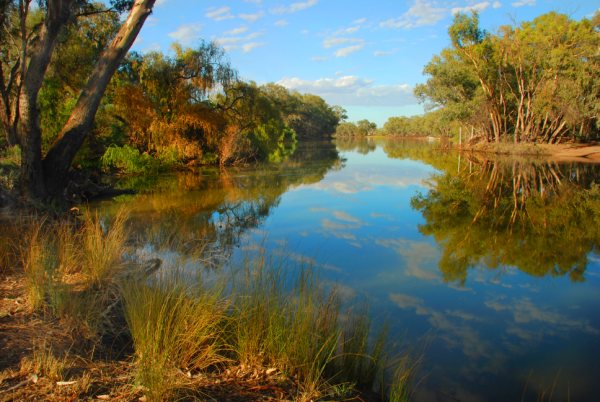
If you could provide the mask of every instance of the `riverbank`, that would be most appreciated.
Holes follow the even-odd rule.
[[[385,333],[373,334],[365,310],[343,311],[336,290],[322,288],[310,268],[284,270],[265,256],[250,261],[236,272],[212,273],[206,278],[200,265],[194,273],[172,268],[161,270],[161,260],[131,261],[123,256],[135,254],[135,243],[127,234],[126,215],[121,213],[109,223],[91,215],[69,222],[40,218],[19,222],[12,232],[8,227],[0,247],[0,400],[191,400],[204,399],[237,401],[310,400],[382,400],[382,396],[372,392],[374,388],[390,390],[390,401],[406,401],[410,368],[404,366],[398,372],[400,380],[386,386],[381,383],[384,370],[388,369],[392,359],[384,353]]]
[[[570,143],[558,144],[529,144],[523,143],[519,144],[509,143],[477,143],[479,144],[456,146],[461,150],[472,152],[490,153],[491,154],[536,157],[557,161],[572,162],[595,163],[600,163],[600,145],[595,143],[585,144]]]

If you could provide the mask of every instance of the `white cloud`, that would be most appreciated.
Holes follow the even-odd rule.
[[[242,46],[242,50],[244,53],[248,53],[252,51],[253,49],[264,46],[265,44],[266,43],[258,42],[251,42],[243,45]]]
[[[388,56],[393,54],[395,52],[389,51],[375,51],[373,54],[374,56],[379,57]]]
[[[270,10],[273,14],[286,14],[293,13],[304,10],[308,8],[312,7],[318,3],[318,0],[305,0],[307,1],[293,3],[288,6],[282,6],[274,8]]]
[[[231,13],[231,8],[226,6],[225,7],[215,8],[209,8],[208,11],[205,15],[208,18],[212,19],[216,21],[220,21],[234,18],[234,17]]]
[[[502,7],[502,3],[499,1],[494,1],[494,3],[492,5],[493,8],[496,9],[500,8]]]
[[[433,1],[429,0],[414,0],[414,4],[403,14],[398,18],[389,19],[380,23],[380,26],[386,28],[397,28],[410,29],[430,25],[434,25],[445,17],[447,10],[443,8],[436,7]]]
[[[284,78],[277,83],[289,89],[316,94],[324,98],[328,103],[333,104],[352,106],[404,106],[416,104],[417,102],[412,93],[412,87],[407,84],[383,85],[376,85],[373,81],[350,75],[331,78],[323,78],[312,81],[294,77]]]
[[[330,48],[349,43],[353,43],[362,42],[361,40],[352,38],[332,37],[330,38],[326,38],[323,42],[324,49],[325,48]]]
[[[248,27],[246,26],[241,26],[232,30],[228,31],[227,31],[223,34],[227,36],[232,36],[239,35],[248,31]]]
[[[351,54],[361,50],[362,50],[366,44],[362,43],[360,44],[354,45],[338,49],[335,53],[334,53],[336,57],[345,57]]]
[[[241,29],[245,27],[241,27],[225,33],[225,36],[215,39],[215,42],[221,46],[227,51],[240,50],[247,54],[256,48],[266,45],[264,42],[256,42],[255,39],[263,35],[263,32],[256,32],[250,33],[244,36],[240,36],[238,35],[247,31]]]
[[[518,1],[511,3],[513,7],[532,6],[533,6],[536,4],[536,0],[518,0]]]
[[[178,27],[176,31],[167,34],[169,37],[184,45],[189,45],[200,38],[200,32],[202,28],[201,24],[197,23],[190,24],[185,24]]]
[[[367,20],[367,18],[362,18],[358,19],[352,22],[355,24],[360,25],[364,24]]]
[[[315,56],[311,58],[312,61],[317,62],[324,62],[328,60],[329,60],[329,58],[324,56]]]
[[[422,242],[403,239],[377,239],[375,242],[376,244],[393,250],[404,259],[404,275],[414,277],[422,280],[435,281],[439,281],[440,277],[437,263],[440,258],[440,253],[437,248],[426,242]]]
[[[289,24],[287,20],[283,19],[279,19],[281,20],[278,20],[273,24],[277,27],[284,27],[288,25]]]
[[[260,12],[248,14],[239,14],[238,17],[248,22],[255,22],[264,16],[266,14],[262,11],[260,11]]]
[[[462,7],[455,7],[451,9],[451,12],[454,16],[454,14],[463,13],[467,13],[473,11],[481,12],[493,5],[488,1],[485,1],[483,2],[482,2]]]
[[[340,30],[339,33],[344,34],[350,34],[355,33],[360,30],[361,27],[359,26],[354,26],[350,27]]]

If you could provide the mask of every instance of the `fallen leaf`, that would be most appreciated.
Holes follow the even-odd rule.
[[[55,384],[58,386],[62,386],[73,385],[77,383],[77,381],[59,381]]]

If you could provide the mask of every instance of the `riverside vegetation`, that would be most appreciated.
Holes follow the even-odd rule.
[[[551,12],[515,26],[501,26],[495,34],[480,27],[478,13],[469,14],[458,13],[448,31],[451,45],[432,58],[423,71],[428,78],[427,82],[416,86],[414,92],[428,112],[420,116],[390,118],[381,129],[377,130],[366,121],[340,125],[336,134],[340,136],[381,135],[458,137],[459,130],[464,131],[463,140],[488,143],[542,143],[555,144],[564,141],[590,142],[600,138],[599,102],[600,94],[600,63],[597,52],[600,41],[600,14],[577,21],[563,14]]]
[[[309,267],[290,268],[264,255],[230,271],[186,270],[162,271],[157,260],[142,264],[132,257],[136,241],[128,234],[126,213],[120,211],[110,223],[89,212],[79,220],[27,219],[11,229],[27,232],[19,242],[2,241],[2,275],[11,274],[18,285],[3,303],[3,349],[13,351],[3,356],[0,389],[8,400],[59,398],[83,399],[107,395],[129,399],[144,396],[150,400],[195,399],[213,398],[314,400],[319,399],[344,399],[361,393],[367,398],[374,389],[394,402],[409,398],[412,368],[407,360],[395,361],[385,354],[385,328],[375,334],[363,308],[345,310],[335,289],[319,286],[316,272]],[[25,331],[27,321],[35,322],[36,327]],[[391,378],[389,373],[392,366],[399,367]]]

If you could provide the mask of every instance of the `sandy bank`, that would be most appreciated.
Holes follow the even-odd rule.
[[[600,145],[596,144],[576,144],[572,143],[560,144],[523,144],[503,143],[485,143],[459,147],[461,149],[466,151],[492,153],[496,154],[511,155],[528,156],[560,161],[566,161],[590,163],[600,163]]]

